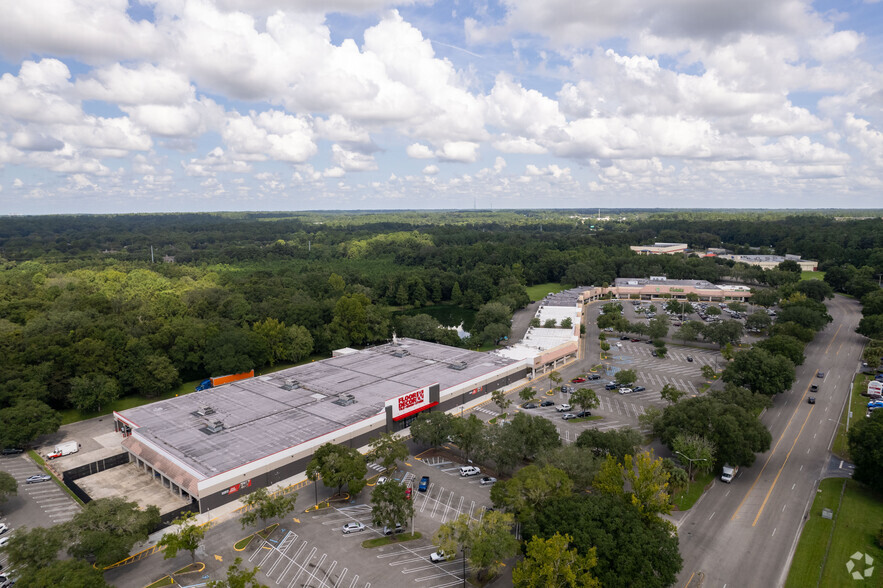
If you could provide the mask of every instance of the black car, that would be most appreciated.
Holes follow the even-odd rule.
[[[20,448],[2,448],[4,449],[0,450],[0,454],[5,455],[14,455],[18,454],[23,453],[24,450]]]
[[[686,358],[688,362],[693,362],[694,360],[692,356],[687,356],[687,358]]]
[[[825,376],[825,372],[821,371],[818,371],[817,373],[817,377],[820,378],[824,378]]]
[[[808,403],[811,404],[815,404],[816,402],[816,401],[815,397],[811,396],[809,396],[808,399]]]
[[[633,392],[638,392],[645,391],[646,389],[645,387],[641,386],[636,386],[632,388]]]
[[[630,338],[629,336],[625,336],[625,335],[620,337],[620,340],[629,340]]]
[[[523,404],[522,403],[521,408],[526,409],[533,409],[538,407],[539,406],[535,403],[531,402],[527,402]]]
[[[609,383],[605,385],[605,389],[608,390],[614,390],[618,388],[618,385],[614,383]]]
[[[600,375],[596,374],[590,374],[585,377],[589,380],[598,380],[600,379]]]
[[[589,410],[584,410],[577,413],[576,412],[576,417],[579,418],[583,418],[591,416],[592,414]]]
[[[541,402],[540,405],[542,407],[554,406],[555,402],[554,401],[550,399],[546,399]]]
[[[651,351],[651,355],[654,357],[658,357],[658,355],[657,351],[653,350],[655,351]]]

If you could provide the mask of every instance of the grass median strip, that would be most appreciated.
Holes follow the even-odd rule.
[[[403,533],[396,536],[387,536],[366,540],[362,542],[362,547],[367,548],[373,548],[391,544],[400,543],[415,540],[422,538],[422,534],[418,532],[414,532],[412,533]]]
[[[867,396],[861,396],[861,392],[866,392],[869,381],[873,379],[873,375],[861,374],[857,374],[853,383],[852,398],[851,402],[841,414],[837,432],[831,450],[835,455],[851,462],[851,459],[848,449],[848,433],[846,425],[848,419],[851,427],[857,419],[863,419],[867,413],[867,404],[869,400]],[[852,410],[851,418],[847,413]]]

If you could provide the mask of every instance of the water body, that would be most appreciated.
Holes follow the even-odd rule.
[[[422,314],[426,314],[431,316],[437,320],[444,326],[451,329],[456,329],[460,338],[468,337],[475,317],[476,311],[452,305],[435,305],[411,309],[398,313],[411,316]]]

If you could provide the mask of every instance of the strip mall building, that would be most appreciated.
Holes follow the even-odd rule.
[[[534,378],[578,356],[584,305],[606,297],[652,300],[666,298],[681,299],[692,293],[704,300],[743,300],[750,295],[747,288],[715,286],[707,282],[655,279],[618,279],[613,287],[582,287],[546,296],[535,316],[543,326],[530,328],[520,342],[489,354],[406,338],[363,350],[339,349],[332,358],[202,390],[190,394],[114,413],[116,430],[122,435],[122,446],[133,463],[174,494],[197,503],[200,512],[211,510],[260,488],[300,481],[315,450],[325,443],[336,443],[367,452],[369,442],[383,432],[405,432],[420,412],[430,410],[458,413],[488,401],[494,391]],[[554,320],[556,327],[544,326]]]

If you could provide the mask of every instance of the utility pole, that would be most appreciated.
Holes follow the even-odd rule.
[[[150,248],[151,252],[151,262],[153,265],[154,261],[154,250],[152,244]]]

